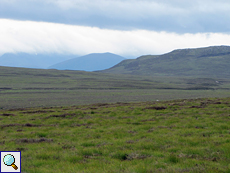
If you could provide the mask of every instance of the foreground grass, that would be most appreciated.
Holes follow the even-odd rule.
[[[22,151],[22,169],[24,173],[81,172],[134,172],[138,173],[151,172],[230,172],[230,98],[222,99],[206,99],[182,100],[158,102],[125,103],[103,104],[98,104],[81,106],[61,107],[37,108],[6,110],[0,111],[0,151],[10,151],[17,150]]]

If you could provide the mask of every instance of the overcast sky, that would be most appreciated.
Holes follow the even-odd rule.
[[[160,54],[168,52],[174,49],[202,47],[218,45],[230,45],[230,0],[124,0],[0,0],[0,55],[6,53],[12,52],[45,53],[60,53],[82,55],[90,53],[110,52],[129,57],[136,57],[147,54]]]

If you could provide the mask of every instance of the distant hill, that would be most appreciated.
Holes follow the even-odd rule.
[[[7,53],[0,56],[0,66],[16,67],[35,68],[43,68],[43,69],[48,67],[51,65],[76,57],[76,55],[71,55],[53,54],[37,54],[19,53],[15,54],[11,53]]]
[[[230,46],[213,46],[211,47],[192,49],[181,49],[172,51],[172,52],[161,55],[150,55],[142,56],[136,59],[129,60],[125,60],[121,62],[113,67],[105,70],[99,71],[103,73],[126,74],[139,75],[162,76],[198,76],[215,77],[230,78]]]
[[[94,53],[92,54],[91,54],[83,56],[76,58],[71,59],[57,64],[50,66],[49,69],[68,70],[77,70],[92,71],[103,70],[111,67],[117,64],[123,60],[125,60],[125,58],[115,54],[109,53]]]

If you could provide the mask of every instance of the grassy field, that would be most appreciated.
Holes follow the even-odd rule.
[[[90,104],[93,103],[104,103],[127,102],[153,101],[158,100],[169,100],[189,98],[220,97],[225,97],[230,96],[230,79],[212,78],[177,77],[152,77],[125,75],[104,74],[95,72],[71,71],[45,70],[33,69],[18,68],[0,67],[0,109],[22,108],[29,107],[65,106]]]
[[[173,172],[177,173],[188,172],[202,173],[207,172],[230,172],[230,98],[212,98],[208,99],[197,99],[151,102],[96,104],[77,106],[33,108],[25,108],[6,110],[0,110],[0,151],[12,151],[17,150],[22,152],[22,171],[25,173],[61,173],[66,172],[71,173],[80,172],[85,173],[89,172],[98,173],[104,172],[117,173],[121,172],[126,173]]]

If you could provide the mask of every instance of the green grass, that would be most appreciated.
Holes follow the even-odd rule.
[[[170,101],[128,103],[95,104],[74,106],[29,108],[9,110],[0,110],[0,151],[11,151],[18,150],[22,152],[22,170],[24,173],[81,172],[91,172],[95,173],[108,172],[112,173],[123,172],[127,173],[132,172],[136,173],[159,172],[230,172],[230,98],[211,98],[207,99],[174,100]]]

